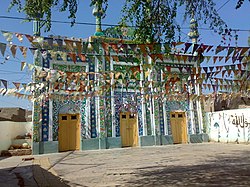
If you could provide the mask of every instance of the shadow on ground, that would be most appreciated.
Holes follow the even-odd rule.
[[[64,181],[60,178],[59,177],[54,175],[46,170],[42,168],[38,165],[29,165],[27,166],[23,166],[10,168],[0,169],[0,186],[22,187],[26,186],[30,186],[34,187],[39,186],[54,186],[67,187],[69,186],[66,181]]]
[[[166,166],[138,168],[135,175],[138,180],[128,181],[124,186],[250,186],[250,151],[246,151],[241,153],[234,156],[223,156],[223,154],[212,159],[204,158],[204,164],[200,164],[187,166],[173,166],[175,165]]]

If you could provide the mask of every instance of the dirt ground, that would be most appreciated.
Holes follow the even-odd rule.
[[[57,154],[46,155],[49,159],[55,172],[70,186],[160,186],[250,186],[250,145],[236,144],[203,143],[201,144],[172,145],[152,147],[134,148],[129,148],[105,150],[72,152]]]

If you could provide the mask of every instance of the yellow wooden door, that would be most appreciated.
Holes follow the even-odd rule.
[[[137,115],[129,112],[122,112],[124,113],[120,113],[120,133],[122,142],[122,146],[124,147],[137,146],[138,144],[138,136],[137,119]]]
[[[78,114],[60,114],[59,117],[59,128],[58,132],[59,146],[59,151],[80,150],[80,115]]]
[[[59,117],[59,129],[58,129],[59,151],[65,151],[69,150],[69,143],[68,126],[68,120],[69,116],[66,114],[60,114]]]
[[[78,114],[69,114],[70,118],[69,121],[70,119],[68,126],[69,124],[69,150],[79,150],[80,148],[80,115]]]
[[[137,120],[137,115],[133,113],[129,113],[129,112],[127,113],[128,119],[128,124],[129,128],[130,142],[129,142],[132,147],[138,146],[138,135]]]
[[[176,143],[187,143],[187,122],[185,112],[171,112],[170,115],[170,122],[173,139],[173,142]]]

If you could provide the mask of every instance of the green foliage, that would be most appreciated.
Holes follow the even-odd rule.
[[[126,3],[123,9],[124,16],[121,23],[124,24],[128,22],[132,23],[136,28],[135,35],[137,40],[144,42],[164,41],[168,42],[174,39],[175,34],[180,27],[176,21],[177,13],[184,9],[184,19],[194,16],[197,20],[209,25],[211,29],[218,29],[220,35],[227,26],[221,18],[215,8],[215,4],[213,0],[126,0]]]
[[[177,14],[184,11],[184,20],[193,16],[198,21],[209,25],[210,28],[216,30],[220,34],[226,34],[227,26],[221,18],[216,10],[214,0],[126,0],[122,11],[124,15],[120,23],[121,27],[131,24],[135,27],[134,38],[139,42],[158,42],[163,41],[168,42],[174,39],[176,32],[180,32],[180,25],[176,22]],[[24,12],[29,20],[37,19],[38,20],[44,20],[45,27],[45,31],[49,31],[51,27],[52,8],[57,8],[60,12],[66,11],[70,12],[68,18],[71,19],[71,25],[75,24],[76,15],[78,8],[78,4],[79,0],[11,0],[9,8],[10,9],[16,6],[19,12]],[[108,0],[91,0],[90,6],[96,6],[103,11],[103,19],[108,6]],[[244,0],[238,0],[237,3],[236,8],[240,8],[244,2]]]
[[[51,27],[51,21],[52,9],[55,8],[59,8],[60,13],[61,12],[66,11],[68,8],[69,14],[68,18],[71,19],[72,26],[75,22],[76,15],[78,4],[78,0],[25,0],[24,2],[20,0],[11,0],[8,10],[12,9],[15,6],[17,6],[17,10],[20,12],[24,12],[26,15],[28,20],[34,20],[32,19],[39,20],[44,20],[45,27],[45,31],[49,31]]]
[[[238,0],[236,7],[236,9],[240,8],[243,4],[245,1],[246,0]],[[250,0],[249,1],[250,3]]]

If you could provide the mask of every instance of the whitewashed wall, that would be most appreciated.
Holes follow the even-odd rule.
[[[211,141],[222,142],[238,142],[236,143],[245,142],[249,142],[250,140],[250,108],[246,109],[228,110],[227,110],[216,112],[211,112],[207,113],[208,130],[209,136]]]
[[[12,140],[18,135],[25,135],[25,133],[30,132],[32,132],[32,122],[18,122],[4,121],[0,121],[0,152],[3,150],[7,150],[12,143]]]

